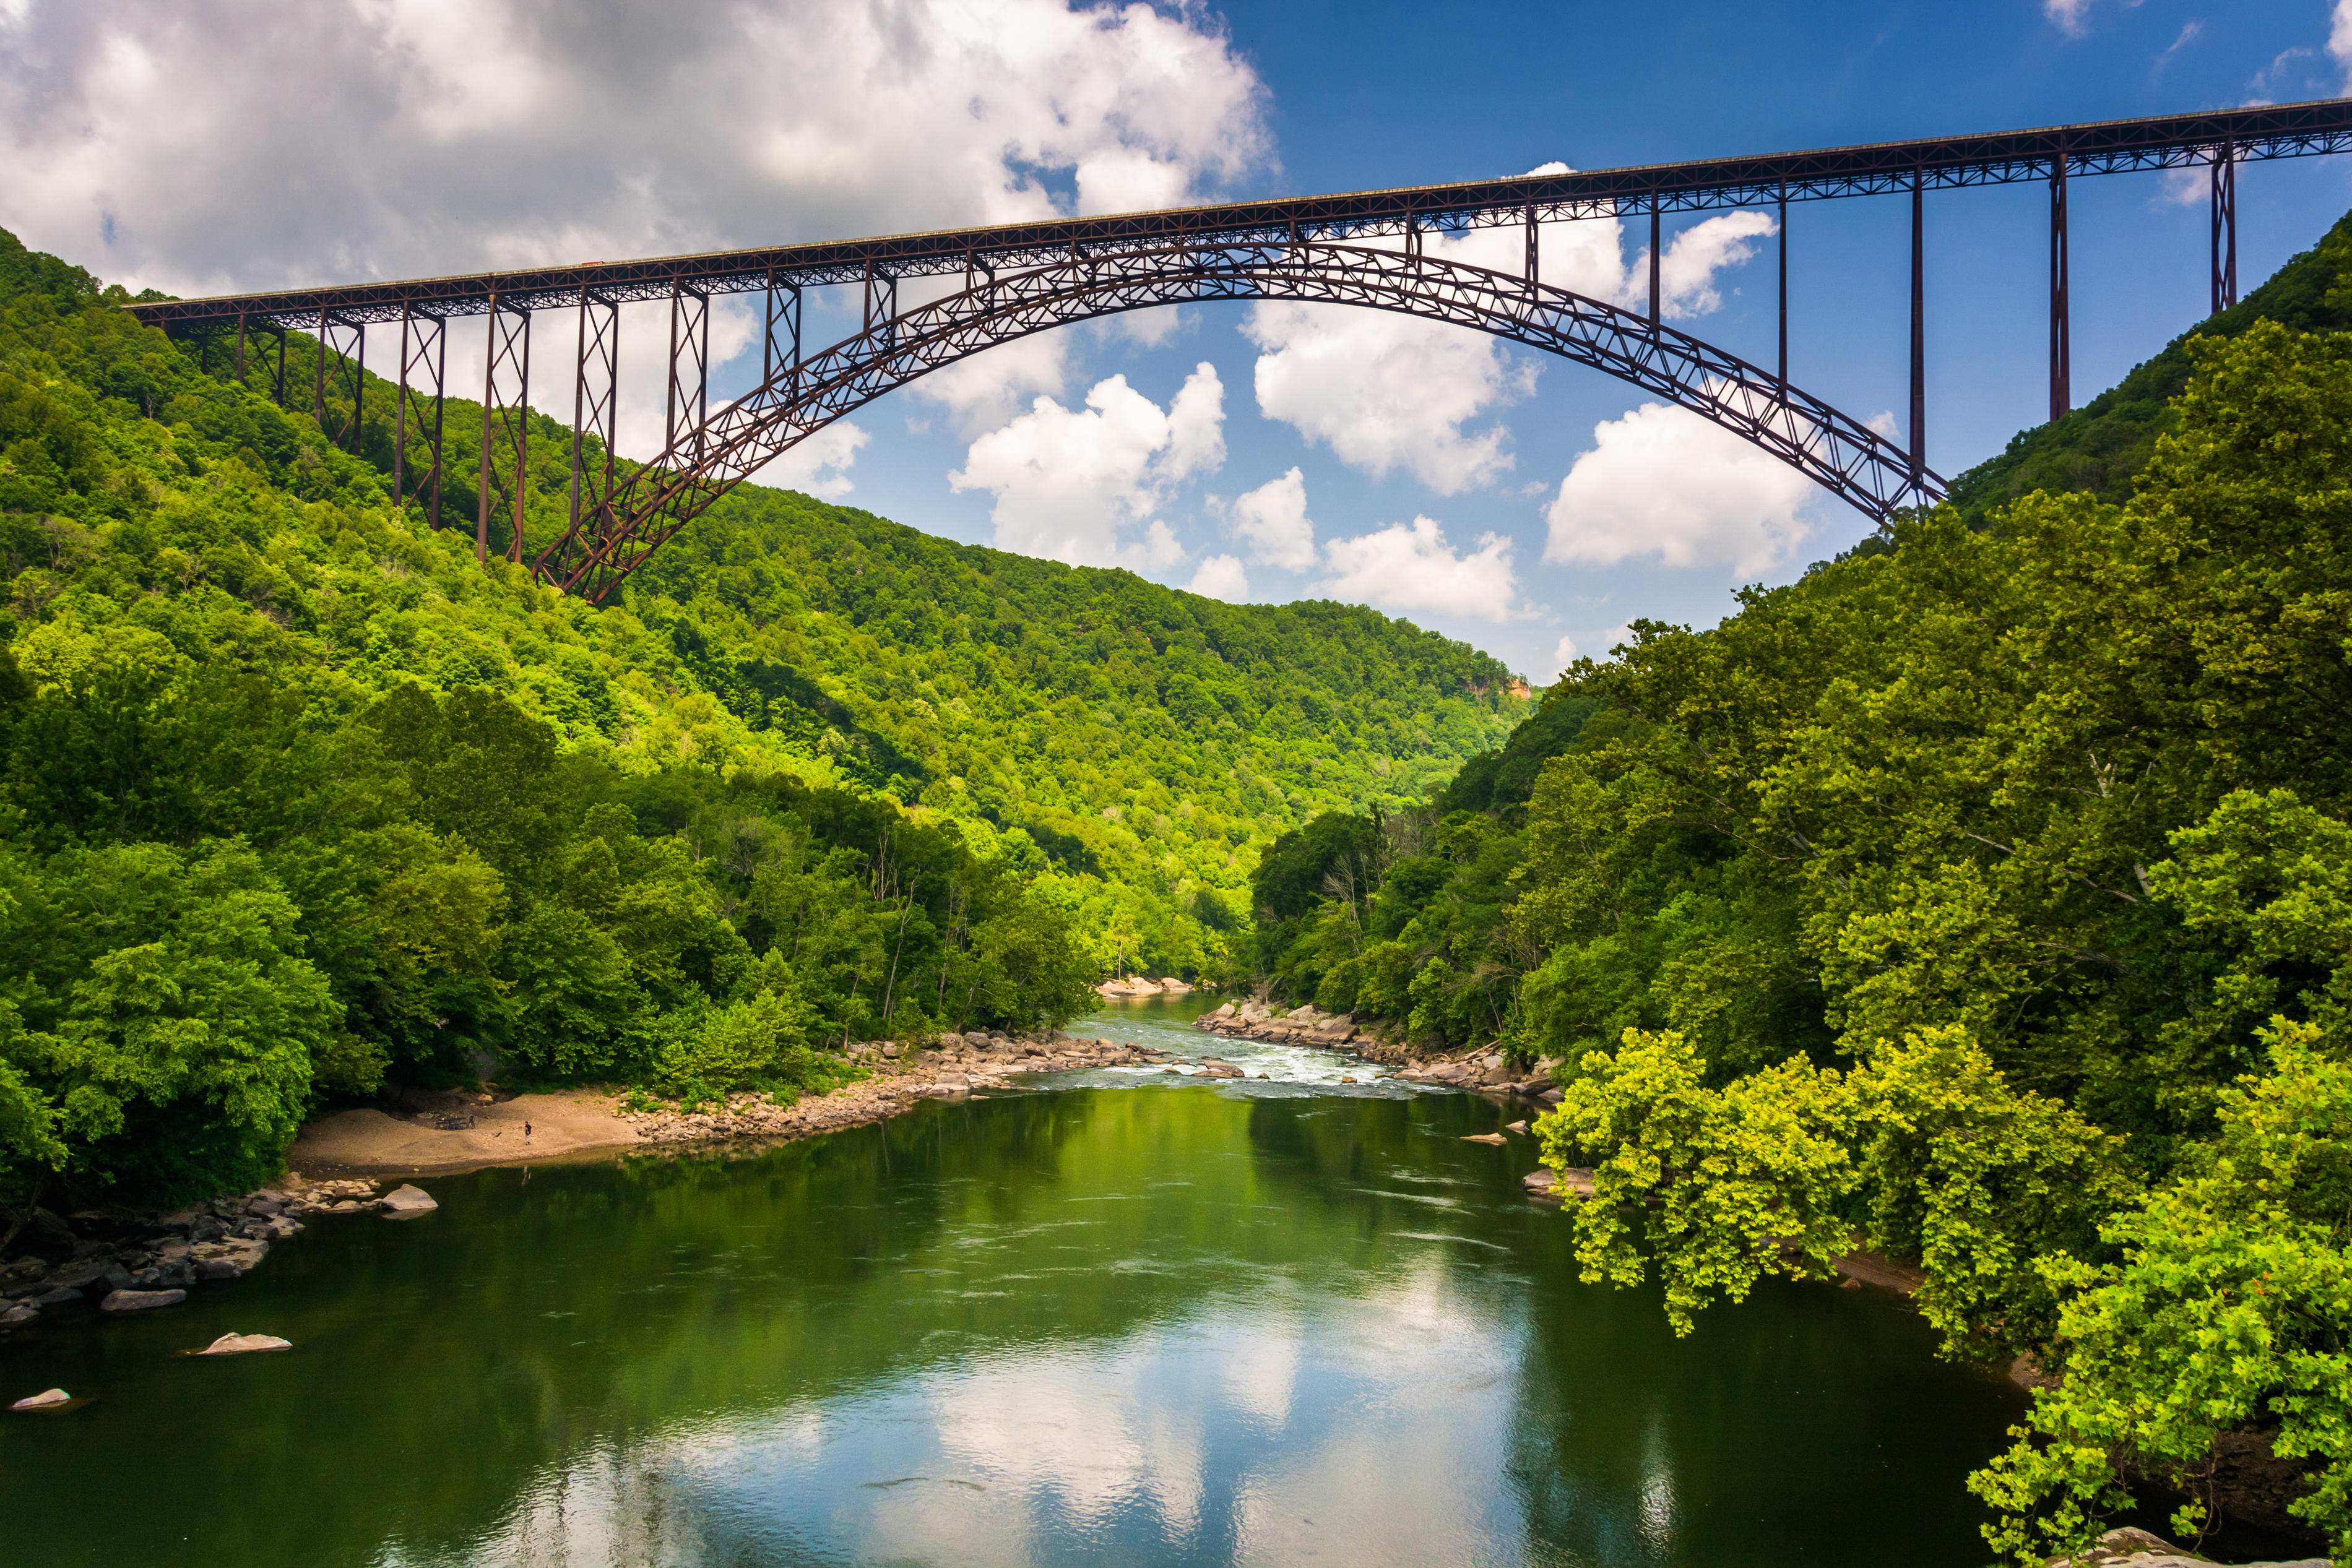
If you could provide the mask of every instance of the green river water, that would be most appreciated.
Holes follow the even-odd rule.
[[[412,1222],[320,1218],[243,1281],[202,1288],[186,1306],[116,1322],[63,1318],[0,1346],[6,1398],[59,1385],[89,1402],[61,1415],[0,1418],[0,1560],[11,1564],[730,1564],[807,1563],[1882,1564],[1958,1568],[1985,1561],[1962,1476],[1997,1448],[2023,1401],[2007,1384],[1936,1361],[1925,1325],[1878,1293],[1774,1285],[1675,1341],[1654,1295],[1580,1284],[1564,1220],[1519,1194],[1536,1149],[1459,1142],[1517,1114],[1473,1096],[1335,1080],[1371,1070],[1327,1053],[1224,1045],[1223,1053],[1271,1080],[1237,1085],[1135,1071],[1084,1074],[1027,1092],[925,1105],[886,1124],[731,1159],[665,1157],[429,1178],[439,1211]],[[1152,1004],[1072,1027],[1202,1052],[1184,1008]],[[285,1335],[291,1353],[206,1361],[177,1354],[229,1330]]]

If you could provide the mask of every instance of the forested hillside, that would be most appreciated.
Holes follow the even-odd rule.
[[[2304,1475],[2296,1510],[2344,1556],[2352,1542],[2352,332],[2302,333],[2263,320],[2179,347],[2179,397],[2105,449],[2120,464],[2144,437],[2150,455],[2120,505],[2097,492],[2032,492],[1973,518],[1954,506],[1897,522],[1882,541],[1780,589],[1744,591],[1736,614],[1708,632],[1641,622],[1622,654],[1569,670],[1528,725],[1417,811],[1322,817],[1275,843],[1256,874],[1260,962],[1289,996],[1401,1018],[1424,1044],[1486,1044],[1559,1061],[1564,1104],[1538,1125],[1551,1164],[1594,1170],[1598,1197],[1570,1208],[1587,1278],[1636,1283],[1655,1267],[1676,1328],[1774,1273],[1821,1274],[1856,1238],[1925,1269],[1918,1304],[1950,1354],[2000,1364],[2022,1353],[2062,1381],[2038,1394],[2028,1433],[1972,1483],[2001,1513],[1994,1542],[2024,1564],[2083,1547],[2132,1477],[2210,1500],[2218,1433],[2289,1459]],[[2341,298],[2343,227],[2256,300]],[[2121,431],[2131,402],[2114,398],[2077,429]]]
[[[2147,466],[2159,434],[2173,425],[2171,406],[2192,375],[2191,338],[2235,338],[2265,319],[2301,332],[2352,329],[2352,297],[2339,282],[2347,259],[2352,259],[2352,214],[2347,214],[2315,247],[2296,256],[2231,308],[2191,328],[2113,387],[2062,419],[2019,433],[2001,454],[1960,475],[1952,485],[1951,503],[1972,519],[2035,490],[2084,490],[2117,504],[2128,498],[2134,478]]]
[[[1232,932],[1247,914],[1247,873],[1266,837],[1324,810],[1405,806],[1507,732],[1523,707],[1507,670],[1487,655],[1360,608],[1325,602],[1245,608],[1167,590],[1124,572],[1081,570],[937,539],[903,527],[783,491],[742,490],[656,559],[627,601],[647,624],[667,627],[700,684],[754,726],[782,726],[817,749],[831,747],[859,777],[941,813],[1022,830],[1061,868],[1095,873],[1139,896],[1104,914],[1129,961],[1190,969],[1202,961],[1198,937],[1171,917],[1192,912],[1215,932]],[[814,696],[868,738],[845,747],[825,732]],[[810,695],[803,671],[817,673],[828,689]]]
[[[1493,660],[1408,626],[1341,607],[1231,608],[1139,582],[946,545],[801,497],[750,491],[702,523],[624,604],[597,612],[499,561],[477,565],[471,528],[435,530],[387,504],[391,389],[371,380],[359,453],[334,450],[310,417],[273,405],[257,352],[239,385],[232,363],[142,328],[86,273],[0,238],[0,1198],[211,1192],[266,1175],[305,1114],[390,1080],[446,1083],[485,1072],[640,1082],[687,1099],[736,1086],[803,1087],[837,1077],[845,1041],[1066,1019],[1114,964],[1190,970],[1221,965],[1259,845],[1319,809],[1401,800],[1506,732],[1519,704]],[[541,421],[528,511],[551,529],[567,484],[559,434]],[[472,475],[478,414],[451,402],[451,474]],[[289,384],[309,386],[315,344],[294,339]],[[452,484],[444,519],[473,515]]]

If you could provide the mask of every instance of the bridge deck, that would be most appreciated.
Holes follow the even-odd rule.
[[[359,284],[130,306],[152,325],[194,327],[239,321],[315,328],[324,311],[349,324],[396,320],[405,312],[443,317],[578,305],[584,287],[609,301],[668,298],[678,287],[704,294],[858,283],[874,278],[1030,268],[1101,247],[1128,250],[1185,243],[1263,244],[1475,228],[1665,211],[1696,211],[1758,204],[2050,179],[2062,155],[2067,177],[2326,153],[2352,148],[2352,100],[2330,100],[1625,168],[1200,206],[620,262],[598,261],[495,274]]]

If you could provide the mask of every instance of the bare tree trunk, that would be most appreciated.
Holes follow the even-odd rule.
[[[907,894],[893,954],[884,999],[883,1015],[886,1025],[892,1015],[892,1006],[895,997],[895,977],[902,955],[905,933],[910,918],[915,890],[910,886]]]
[[[45,1166],[27,1197],[23,1209],[9,1225],[5,1234],[0,1236],[0,1255],[5,1255],[7,1249],[30,1221],[47,1191],[54,1173]]]

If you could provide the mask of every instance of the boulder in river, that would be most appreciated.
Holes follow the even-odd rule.
[[[1500,1146],[1507,1142],[1502,1134],[1495,1133],[1465,1135],[1460,1141],[1476,1142],[1485,1145]]]
[[[1558,1203],[1570,1197],[1591,1198],[1595,1191],[1593,1174],[1590,1168],[1570,1168],[1563,1172],[1556,1172],[1547,1167],[1540,1167],[1521,1178],[1528,1196],[1539,1201]]]
[[[27,1302],[19,1301],[11,1304],[4,1311],[0,1311],[0,1327],[14,1327],[37,1321],[40,1310]]]
[[[185,1301],[187,1292],[181,1289],[149,1291],[118,1289],[110,1292],[100,1303],[100,1311],[115,1313],[150,1310],[178,1305]]]
[[[201,1351],[194,1353],[203,1355],[229,1355],[292,1349],[290,1341],[276,1336],[262,1334],[243,1334],[231,1333],[221,1335]]]
[[[412,1185],[404,1184],[385,1195],[379,1202],[389,1217],[399,1218],[425,1213],[437,1208],[437,1203],[421,1189]]]
[[[32,1411],[56,1408],[71,1403],[71,1396],[63,1389],[52,1387],[39,1394],[17,1400],[11,1406],[13,1411]]]
[[[1524,1134],[1528,1134],[1529,1130],[1528,1121],[1520,1120],[1507,1124],[1505,1130],[1507,1132]]]

